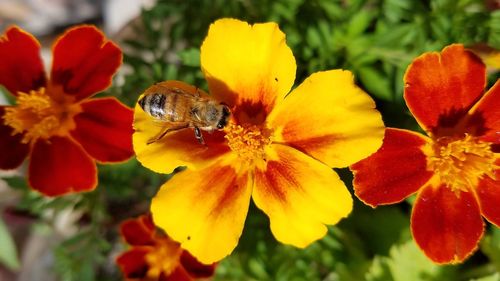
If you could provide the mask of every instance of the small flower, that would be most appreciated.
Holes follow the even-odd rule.
[[[0,106],[0,169],[13,169],[19,166],[28,155],[30,159],[28,177],[30,185],[36,190],[49,196],[92,190],[97,186],[97,171],[95,161],[103,163],[124,161],[133,155],[131,139],[133,112],[114,98],[88,98],[110,86],[113,75],[121,64],[122,56],[121,51],[115,44],[106,40],[103,34],[93,26],[78,26],[67,31],[58,39],[53,47],[53,59],[50,80],[47,78],[40,55],[40,44],[34,37],[17,27],[10,27],[0,39],[0,82],[16,99],[16,104],[12,106]]]
[[[405,77],[406,86],[404,96],[408,107],[428,136],[405,130],[387,128],[383,145],[377,153],[351,166],[354,176],[355,194],[364,202],[373,207],[380,205],[396,203],[417,192],[417,199],[412,211],[411,228],[415,241],[428,257],[436,263],[455,263],[462,262],[476,249],[484,231],[484,224],[481,215],[496,226],[500,226],[500,161],[499,157],[500,131],[500,82],[496,83],[490,90],[483,94],[486,83],[485,67],[479,58],[459,45],[446,46],[441,53],[426,53],[416,59],[408,68]]]
[[[258,208],[269,216],[271,231],[280,242],[303,248],[326,234],[326,225],[332,225],[348,215],[352,208],[352,199],[346,187],[331,167],[345,167],[366,157],[377,150],[382,142],[384,127],[373,100],[354,84],[352,73],[347,71],[335,70],[314,73],[289,94],[294,82],[296,69],[295,60],[283,34],[275,23],[251,24],[233,19],[221,19],[212,24],[201,48],[201,65],[212,96],[228,105],[232,112],[232,119],[225,130],[204,134],[206,145],[200,145],[191,130],[187,129],[168,134],[160,140],[148,145],[148,140],[157,135],[161,127],[151,124],[151,118],[137,105],[135,111],[133,141],[138,160],[145,166],[157,172],[170,173],[178,166],[189,167],[163,185],[153,200],[151,209],[155,222],[186,249],[204,263],[210,263],[221,259],[231,253],[241,236],[251,197]],[[193,92],[198,89],[177,81],[166,81],[163,85]]]
[[[133,247],[131,249],[121,254],[116,260],[127,280],[136,280],[153,281],[157,280],[188,281],[198,278],[204,278],[212,276],[215,270],[216,264],[206,265],[200,263],[186,251],[180,248],[180,244],[172,240],[168,237],[157,232],[150,215],[144,215],[134,219],[130,219],[123,222],[121,226],[121,233],[126,242]]]

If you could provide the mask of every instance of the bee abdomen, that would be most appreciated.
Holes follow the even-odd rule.
[[[153,93],[155,94],[146,95],[138,101],[139,104],[144,111],[150,115],[155,118],[162,119],[166,113],[165,110],[165,104],[167,97],[166,95],[158,93]]]

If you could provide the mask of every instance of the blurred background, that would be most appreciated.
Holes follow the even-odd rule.
[[[462,43],[476,51],[488,65],[490,86],[498,78],[500,39],[500,1],[488,0],[267,0],[0,0],[0,30],[14,23],[35,35],[42,44],[44,61],[49,68],[52,42],[65,28],[82,23],[96,24],[124,50],[124,63],[112,87],[100,95],[113,95],[132,107],[139,94],[155,82],[171,79],[181,80],[207,89],[200,69],[199,48],[210,24],[220,17],[232,17],[252,22],[276,21],[285,34],[298,64],[296,86],[314,71],[341,68],[353,71],[358,84],[374,98],[387,126],[420,130],[403,102],[403,76],[407,66],[414,58],[426,51],[438,51],[450,43]],[[158,175],[144,168],[133,158],[124,164],[99,166],[99,187],[93,192],[56,198],[45,198],[30,190],[25,179],[25,165],[16,171],[0,172],[0,281],[21,280],[52,281],[123,280],[114,260],[126,247],[118,234],[118,225],[124,219],[137,216],[148,211],[150,201],[158,189],[171,175]],[[232,255],[220,263],[214,280],[285,280],[376,281],[465,280],[500,281],[500,230],[487,224],[487,231],[478,251],[463,264],[454,266],[438,266],[427,260],[412,241],[409,226],[412,198],[398,205],[379,207],[375,211],[355,199],[354,213],[335,227],[330,227],[327,237],[302,250],[277,243],[271,234],[267,217],[252,206],[238,247]],[[352,193],[351,174],[346,168],[339,171]],[[0,104],[7,104],[10,99],[0,93]]]

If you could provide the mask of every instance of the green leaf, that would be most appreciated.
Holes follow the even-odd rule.
[[[14,271],[19,269],[20,265],[15,244],[3,220],[0,217],[0,262],[8,268]]]
[[[178,53],[178,54],[181,59],[183,65],[194,67],[200,67],[200,52],[199,48],[188,48],[190,49],[183,50]]]
[[[368,10],[361,10],[356,14],[352,17],[349,23],[347,33],[349,36],[354,37],[362,34],[369,26],[373,18],[374,14]]]
[[[363,67],[358,70],[359,73],[358,78],[369,93],[378,98],[384,100],[390,101],[393,99],[390,84],[387,76],[382,73],[375,68],[369,67]]]
[[[366,281],[430,281],[453,280],[457,280],[456,271],[455,267],[449,266],[442,266],[435,264],[427,258],[417,246],[414,241],[410,240],[403,244],[393,246],[390,251],[389,257],[376,257],[369,270],[366,275]]]
[[[498,273],[495,273],[491,275],[476,279],[472,279],[469,281],[500,281],[500,273],[496,272]]]

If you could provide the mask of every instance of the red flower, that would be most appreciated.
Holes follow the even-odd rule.
[[[124,161],[133,155],[131,140],[133,112],[114,98],[88,99],[95,94],[107,88],[111,83],[112,77],[120,65],[122,58],[121,50],[93,26],[80,26],[67,30],[53,45],[53,62],[49,80],[46,76],[40,55],[40,44],[34,37],[17,27],[10,27],[0,39],[0,82],[16,99],[16,106],[0,106],[0,169],[13,169],[19,166],[28,155],[30,159],[28,179],[31,186],[36,190],[46,195],[53,196],[74,192],[89,191],[97,186],[97,171],[95,161],[106,163]]]
[[[170,281],[189,281],[198,278],[204,278],[212,276],[214,273],[216,264],[206,265],[200,263],[188,252],[182,249],[179,244],[168,237],[157,232],[154,224],[150,215],[143,215],[136,219],[130,219],[123,222],[121,226],[121,233],[125,240],[132,248],[118,257],[117,262],[125,276],[129,280],[138,280],[151,281],[155,280]]]
[[[484,232],[484,224],[481,215],[495,225],[500,227],[500,156],[500,81],[483,94],[486,83],[486,68],[479,58],[459,45],[452,45],[446,48],[440,53],[426,53],[415,60],[409,67],[405,76],[406,87],[404,96],[408,107],[428,136],[405,130],[387,129],[382,147],[375,154],[351,167],[355,175],[354,182],[355,193],[363,202],[374,207],[378,205],[397,203],[414,193],[418,195],[412,212],[411,229],[415,241],[428,257],[437,263],[454,263],[461,262],[475,250]]]

